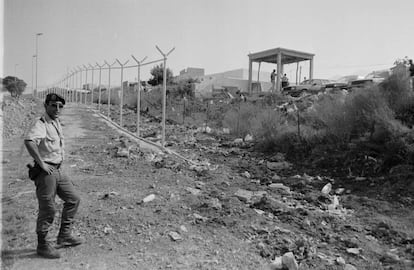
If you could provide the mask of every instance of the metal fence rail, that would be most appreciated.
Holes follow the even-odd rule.
[[[96,63],[96,65],[87,64],[83,64],[74,68],[62,77],[63,78],[51,86],[43,90],[37,92],[38,97],[44,99],[47,94],[52,93],[56,93],[62,95],[68,103],[73,103],[82,104],[95,106],[97,103],[97,109],[101,112],[103,103],[102,96],[102,71],[108,70],[108,86],[106,90],[107,100],[107,118],[111,120],[111,72],[114,70],[120,70],[120,90],[117,91],[120,102],[119,117],[119,127],[124,128],[123,118],[124,96],[124,70],[137,68],[137,83],[133,90],[137,93],[136,115],[136,136],[140,135],[141,85],[141,75],[142,67],[157,63],[162,63],[163,71],[163,86],[161,95],[162,101],[162,114],[161,129],[162,133],[161,146],[165,147],[165,132],[166,110],[166,90],[167,58],[175,48],[172,48],[168,53],[164,53],[158,46],[155,46],[163,58],[152,61],[144,62],[148,57],[144,57],[140,62],[134,55],[131,55],[136,64],[128,65],[128,58],[124,63],[117,59],[111,64],[105,60],[103,65]],[[95,103],[94,94],[95,90],[94,85],[94,70],[99,71],[98,92],[98,97]],[[88,71],[90,71],[91,75],[88,81]],[[119,66],[114,66],[117,62]],[[85,72],[84,77],[81,75]]]

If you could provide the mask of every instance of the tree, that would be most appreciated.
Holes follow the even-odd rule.
[[[163,83],[163,64],[161,64],[153,67],[150,72],[152,76],[152,78],[147,82],[151,85],[154,86],[159,85]],[[167,79],[167,84],[173,81],[173,74],[171,70],[168,68],[166,69]]]
[[[182,98],[186,96],[189,97],[194,97],[195,93],[195,83],[199,82],[197,79],[189,78],[178,81],[174,85],[170,86],[171,94],[172,92],[173,97],[178,97]]]
[[[3,86],[5,90],[9,91],[12,97],[20,97],[20,95],[24,92],[27,85],[24,81],[16,77],[12,76],[6,76],[2,81]]]

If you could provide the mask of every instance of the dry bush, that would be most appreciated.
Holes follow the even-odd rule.
[[[394,113],[389,106],[386,99],[378,87],[372,87],[351,93],[342,101],[338,99],[322,99],[317,101],[308,112],[305,116],[306,124],[318,130],[322,130],[326,133],[326,138],[333,142],[346,142],[352,139],[359,138],[369,135],[371,138],[379,129],[383,130],[382,136],[396,135],[403,131],[403,127],[399,122],[395,120]]]
[[[403,123],[407,126],[411,128],[414,126],[414,96],[412,96],[402,101],[398,107],[395,112],[396,115],[396,119],[400,120]]]
[[[306,126],[313,128],[320,131],[322,133],[324,133],[327,138],[331,138],[338,141],[346,141],[350,139],[351,133],[352,128],[354,124],[354,120],[351,116],[351,114],[346,112],[346,106],[344,102],[339,99],[335,99],[326,98],[318,100],[312,107],[311,106],[308,110],[303,116],[304,122]]]
[[[256,121],[255,116],[260,112],[260,108],[252,104],[248,103],[237,103],[236,105],[225,113],[223,120],[223,126],[229,128],[232,134],[243,137],[247,135],[252,133],[252,125]]]
[[[390,108],[397,112],[401,105],[405,103],[406,100],[412,98],[413,94],[410,89],[410,85],[409,81],[410,79],[407,72],[400,71],[394,74],[393,74],[379,85],[380,90],[387,102]]]

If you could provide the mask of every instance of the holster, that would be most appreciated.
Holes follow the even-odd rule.
[[[39,165],[35,163],[34,167],[32,164],[27,164],[28,169],[28,175],[30,179],[34,181],[43,171],[43,170]]]

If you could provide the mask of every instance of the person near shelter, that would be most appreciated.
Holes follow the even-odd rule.
[[[286,88],[289,84],[289,81],[287,76],[285,73],[282,78],[282,90],[285,86]]]
[[[409,70],[410,82],[411,90],[414,90],[414,66],[413,61],[411,58],[409,61]]]
[[[36,231],[38,240],[37,251],[37,255],[47,258],[60,258],[60,252],[46,239],[49,229],[53,222],[56,210],[55,205],[55,199],[56,193],[64,202],[59,233],[57,237],[57,248],[71,246],[76,246],[82,243],[80,239],[71,235],[71,227],[80,202],[80,198],[77,194],[71,181],[62,171],[62,164],[64,156],[64,139],[61,125],[59,120],[59,116],[65,104],[65,99],[54,93],[47,95],[44,103],[45,113],[40,119],[38,119],[25,138],[25,145],[29,153],[34,160],[34,166],[28,165],[29,169],[29,177],[34,181],[39,208],[37,220]]]
[[[275,91],[275,81],[277,74],[276,75],[276,71],[275,68],[271,74],[270,79],[271,77],[272,88],[272,92]]]

